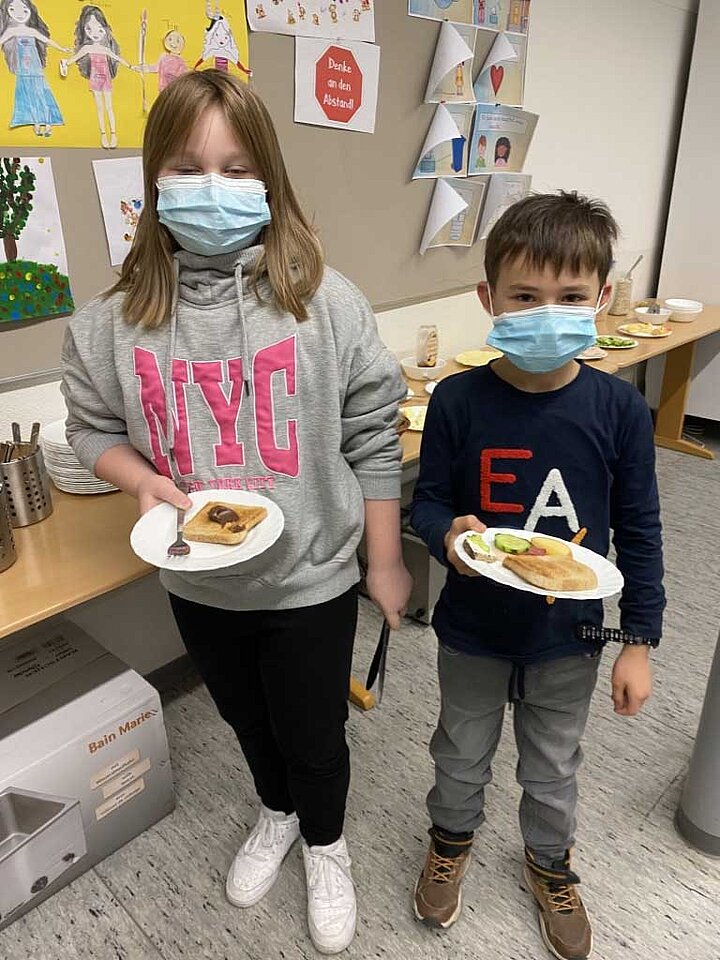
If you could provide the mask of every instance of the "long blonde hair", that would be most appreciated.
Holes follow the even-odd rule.
[[[169,318],[176,283],[173,255],[176,245],[168,230],[160,223],[157,213],[157,181],[159,173],[168,157],[182,150],[194,125],[207,109],[220,106],[229,125],[251,156],[260,177],[266,184],[272,221],[263,231],[264,250],[255,263],[251,279],[252,289],[260,300],[259,283],[266,277],[272,292],[272,302],[280,311],[292,313],[298,321],[308,318],[306,303],[317,291],[323,276],[323,255],[319,241],[304,215],[289,180],[272,120],[263,102],[247,85],[217,69],[186,73],[175,80],[159,95],[150,112],[144,137],[143,154],[145,201],[133,245],[123,264],[120,278],[108,293],[125,292],[124,316],[128,323],[154,329]]]

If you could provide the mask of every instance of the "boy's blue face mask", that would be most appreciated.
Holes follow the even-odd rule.
[[[191,252],[207,256],[236,251],[251,245],[271,219],[271,213],[267,203],[265,185],[260,180],[224,177],[216,174],[172,176],[160,178],[157,183],[158,193],[157,211],[159,219],[183,248]]]
[[[599,305],[599,298],[597,307],[555,304],[536,306],[523,310],[504,313],[493,318],[493,328],[487,339],[487,344],[503,352],[512,363],[520,369],[532,373],[548,373],[560,368],[594,344],[597,336],[595,318]]]

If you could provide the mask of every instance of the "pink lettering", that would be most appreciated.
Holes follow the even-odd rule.
[[[221,361],[203,362],[192,362],[192,381],[199,386],[205,401],[219,429],[220,442],[214,446],[215,462],[216,466],[243,466],[245,462],[243,444],[237,441],[237,421],[243,397],[243,363],[242,358],[228,360],[228,378],[230,382],[230,395],[229,400],[223,387],[224,378],[223,365]]]
[[[253,389],[258,450],[261,460],[267,469],[291,477],[297,477],[299,473],[299,455],[296,419],[286,420],[287,446],[280,446],[277,439],[272,386],[273,374],[280,373],[284,374],[286,397],[296,396],[296,380],[295,335],[258,351],[253,359]]]
[[[168,434],[166,394],[156,354],[139,347],[134,347],[134,372],[140,382],[140,400],[148,431],[153,460],[158,472],[167,476],[172,476],[167,454]],[[171,411],[174,421],[174,452],[180,475],[187,476],[193,472],[193,465],[189,434],[189,427],[185,387],[189,380],[187,361],[175,359],[172,364],[172,380],[175,411]]]

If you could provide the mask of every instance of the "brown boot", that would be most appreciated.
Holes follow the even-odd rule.
[[[430,830],[431,842],[424,867],[416,885],[414,899],[414,909],[416,917],[430,926],[438,926],[446,930],[458,919],[462,908],[462,881],[470,863],[472,838],[458,842],[450,841],[446,838],[439,839],[433,830]],[[449,848],[460,848],[460,852],[453,856],[446,856],[440,851],[449,852]]]
[[[525,882],[537,901],[540,930],[547,947],[560,960],[586,960],[590,955],[593,946],[592,931],[586,911],[576,887],[580,880],[570,869],[569,851],[562,861],[556,861],[551,869],[544,868],[537,863],[531,851],[526,849]]]

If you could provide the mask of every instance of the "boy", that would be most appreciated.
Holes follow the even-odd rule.
[[[661,538],[652,424],[648,407],[634,387],[573,359],[595,341],[595,312],[609,297],[608,275],[617,226],[605,204],[570,193],[529,196],[506,211],[488,236],[485,259],[487,281],[478,285],[479,300],[495,320],[489,341],[505,354],[490,365],[439,382],[427,412],[411,524],[449,573],[432,621],[439,640],[440,720],[431,744],[437,780],[427,799],[432,822],[430,850],[415,891],[415,914],[427,923],[448,928],[461,913],[461,882],[468,867],[473,834],[483,821],[484,787],[489,781],[506,703],[512,702],[519,757],[517,776],[523,790],[519,819],[525,845],[525,882],[537,901],[540,928],[548,948],[562,960],[585,960],[592,948],[592,931],[569,864],[575,829],[576,773],[582,757],[580,747],[604,638],[600,631],[603,616],[602,601],[556,600],[512,589],[475,575],[453,550],[458,534],[491,526],[520,528],[570,539],[584,526],[588,532],[583,544],[603,556],[608,553],[610,528],[625,582],[620,602],[623,646],[613,668],[612,695],[617,714],[635,716],[652,691],[648,651],[660,638],[663,606]]]

